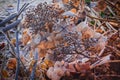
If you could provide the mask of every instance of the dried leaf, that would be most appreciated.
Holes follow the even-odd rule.
[[[62,0],[63,5],[64,4],[66,4],[70,1],[68,0]]]
[[[40,67],[42,68],[40,69],[46,70],[48,68],[46,64],[45,63],[41,63]]]
[[[49,31],[51,33],[52,32],[52,28],[54,24],[52,23],[47,23],[49,22],[45,23],[45,30],[46,28],[48,33]]]
[[[9,76],[9,74],[7,70],[1,70],[1,73],[4,78],[8,78]]]
[[[86,71],[90,69],[90,64],[88,63],[79,63],[75,61],[70,63],[69,63],[67,67],[66,66],[67,71],[76,73]]]
[[[30,62],[29,69],[30,73],[31,72],[33,68],[33,66],[35,62],[35,60],[33,60]]]
[[[67,71],[72,72],[76,72],[74,65],[74,63],[69,63],[69,66],[67,67]]]
[[[46,41],[41,41],[39,45],[36,47],[42,49],[46,49]]]
[[[7,67],[10,69],[15,69],[16,67],[17,62],[16,58],[10,58],[7,63]]]
[[[16,44],[16,39],[14,38],[12,39],[11,40],[11,44],[14,45]]]
[[[71,0],[72,4],[74,7],[78,7],[80,3],[80,0]]]
[[[39,77],[41,75],[41,71],[40,70],[36,70],[36,75],[35,73],[36,77]]]
[[[0,50],[4,48],[5,47],[5,43],[0,43]]]
[[[53,41],[48,41],[46,44],[46,49],[56,48],[55,47],[55,42]]]
[[[40,58],[41,58],[45,57],[47,52],[46,49],[42,49],[38,48],[38,53],[40,54],[38,54]]]
[[[90,69],[90,64],[88,63],[83,63],[81,64],[82,63],[79,64],[81,69],[80,72],[82,72],[86,71]]]
[[[105,32],[101,29],[96,29],[96,32],[101,33]]]
[[[47,74],[46,72],[48,78],[50,78],[50,80],[53,76],[53,73],[54,69],[55,68],[51,67],[47,70]],[[56,75],[56,74],[55,73],[55,75]]]
[[[28,35],[25,31],[25,33],[23,33],[22,37],[22,41],[23,45],[26,45],[30,39],[29,33]]]
[[[61,67],[54,67],[54,74],[56,74],[61,77],[64,76],[65,70]]]
[[[64,45],[65,47],[69,46],[67,42],[65,42]]]
[[[54,67],[62,67],[63,66],[63,62],[57,61],[56,61],[54,65]]]
[[[74,8],[70,10],[71,12],[76,13],[78,11]]]
[[[97,6],[95,7],[96,11],[105,11],[105,10],[107,6],[105,2],[105,0],[100,0],[97,2]]]
[[[61,77],[64,76],[65,70],[61,67],[50,67],[47,72],[48,79],[49,78],[52,80],[60,80]]]
[[[53,66],[53,62],[50,60],[46,60],[48,59],[44,60],[44,62],[48,67],[52,67]]]
[[[118,23],[110,22],[109,21],[110,24],[116,27],[120,26],[119,25]]]
[[[93,37],[95,33],[94,30],[93,30],[89,27],[85,27],[82,31],[82,39],[91,38]]]
[[[38,44],[37,48],[42,49],[50,49],[55,47],[55,42],[53,41],[41,41],[39,45]]]

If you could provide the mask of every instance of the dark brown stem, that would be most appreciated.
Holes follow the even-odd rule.
[[[120,9],[113,4],[113,3],[108,0],[105,0],[107,4],[109,4],[113,7],[120,12]]]
[[[120,51],[115,48],[114,48],[111,46],[106,46],[107,48],[112,49],[112,51],[116,53],[116,55],[120,56]]]
[[[87,16],[93,19],[96,19],[102,21],[111,22],[120,23],[120,21],[112,20],[100,18],[94,17],[87,14]]]

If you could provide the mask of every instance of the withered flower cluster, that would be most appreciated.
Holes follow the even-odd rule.
[[[59,55],[60,54],[62,53],[65,54],[65,55],[60,57],[66,57],[64,56],[66,55],[70,55],[68,54],[72,55],[76,54],[79,55],[83,55],[84,57],[88,57],[92,55],[94,55],[99,52],[96,48],[95,50],[96,46],[94,45],[98,44],[98,39],[96,38],[90,38],[84,39],[80,39],[79,34],[76,32],[72,33],[74,32],[70,33],[72,32],[66,32],[64,35],[63,40],[63,44],[62,42],[59,46],[58,44],[58,47],[54,49],[54,52],[57,53],[58,57]],[[67,45],[64,45],[65,44]],[[79,57],[80,59],[80,56]]]
[[[49,5],[45,2],[43,3],[38,4],[35,8],[30,9],[26,12],[26,16],[23,22],[24,22],[23,25],[23,27],[27,28],[31,27],[32,29],[36,31],[41,30],[47,31],[45,30],[49,29],[47,28],[53,26],[55,22],[56,24],[58,22],[60,18],[60,14],[61,14],[63,10],[61,8],[57,7],[56,7],[53,5]]]

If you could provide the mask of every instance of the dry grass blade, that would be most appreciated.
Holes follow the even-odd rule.
[[[111,46],[105,46],[108,48],[112,49],[116,54],[116,55],[120,56],[120,51],[115,48]]]
[[[102,21],[111,22],[120,23],[120,21],[113,20],[100,18],[95,17],[88,15],[87,16],[93,19],[96,19]]]
[[[90,66],[91,70],[92,69],[98,66],[109,62],[110,61],[110,57],[111,55],[110,54],[102,58]]]

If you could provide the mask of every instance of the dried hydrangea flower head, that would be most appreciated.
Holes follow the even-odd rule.
[[[41,3],[36,6],[35,8],[29,9],[26,13],[25,19],[24,19],[23,23],[23,27],[29,28],[30,26],[33,30],[37,31],[40,30],[47,31],[47,28],[49,32],[50,31],[52,30],[48,29],[52,27],[50,26],[53,26],[57,21],[58,23],[58,21],[60,18],[60,14],[62,13],[62,9],[58,7],[52,6],[54,5],[49,5],[45,2],[46,3]]]

